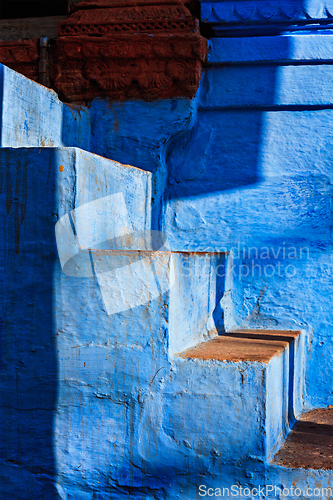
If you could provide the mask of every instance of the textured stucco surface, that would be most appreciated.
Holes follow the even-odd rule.
[[[229,487],[234,484],[252,487],[265,484],[306,487],[330,486],[331,471],[287,468],[269,462],[287,434],[292,419],[306,409],[332,405],[332,171],[332,68],[328,54],[333,42],[330,36],[292,35],[247,41],[251,50],[244,56],[244,39],[210,40],[210,58],[196,99],[115,103],[97,99],[85,108],[70,108],[59,101],[54,93],[2,67],[1,150],[1,299],[0,488],[3,499],[185,499],[200,499],[198,486]],[[176,354],[216,334],[238,328],[259,328],[302,331],[302,335],[267,364],[248,361],[235,362],[183,359]],[[165,247],[146,248],[146,234],[152,229],[162,233]],[[268,64],[260,52],[265,42]]]

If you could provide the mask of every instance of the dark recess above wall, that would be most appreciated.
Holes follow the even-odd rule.
[[[50,38],[56,39],[58,35],[58,26],[61,21],[65,20],[68,16],[51,16],[28,18],[0,19],[0,40],[9,41],[32,39],[40,38],[46,36]]]
[[[27,18],[36,17],[59,16],[65,15],[68,13],[67,0],[1,0],[0,5],[0,19]]]

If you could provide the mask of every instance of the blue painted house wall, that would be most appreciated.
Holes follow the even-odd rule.
[[[267,36],[217,37],[210,39],[208,60],[196,98],[149,102],[112,103],[98,98],[87,107],[67,106],[59,101],[56,94],[1,65],[1,281],[0,482],[1,499],[193,499],[201,498],[199,486],[216,487],[275,485],[283,487],[331,486],[331,471],[293,470],[271,464],[271,459],[287,435],[292,419],[304,410],[332,405],[332,189],[332,34],[310,31]],[[177,353],[216,334],[238,327],[301,330],[299,341],[268,362],[221,362],[178,358]],[[202,2],[202,14],[208,17],[221,7],[219,2]],[[280,497],[271,491],[264,498]]]

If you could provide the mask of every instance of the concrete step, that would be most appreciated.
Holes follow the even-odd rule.
[[[179,406],[174,405],[172,428],[178,430],[177,442],[192,434],[194,447],[197,434],[202,436],[202,446],[207,449],[213,449],[227,461],[244,460],[250,457],[262,460],[269,460],[281,445],[301,408],[302,380],[302,336],[299,331],[247,330],[237,330],[214,338],[183,351],[174,357],[175,370],[173,387],[176,394],[180,391],[182,395]],[[169,388],[167,399],[170,403],[174,396]],[[183,380],[182,387],[177,380]]]
[[[80,483],[82,454],[88,458],[87,470],[110,477],[113,464],[119,463],[119,456],[126,453],[123,448],[125,423],[122,404],[105,404],[105,377],[111,385],[118,382],[117,373],[127,370],[124,360],[134,356],[136,370],[141,352],[131,346],[127,348],[118,345],[132,344],[126,336],[131,328],[128,324],[119,325],[119,315],[108,316],[89,259],[74,260],[84,246],[102,243],[125,234],[150,228],[151,174],[74,148],[44,148],[0,148],[0,281],[1,286],[0,319],[1,342],[0,357],[0,456],[0,498],[61,498],[50,489],[56,489],[51,478],[57,469],[60,483],[68,491],[73,487],[73,496],[68,493],[68,498],[79,498],[74,482]],[[113,433],[112,441],[102,438],[103,444],[91,445],[100,441],[99,434],[106,435]],[[45,472],[42,479],[34,473],[42,467]],[[78,471],[70,486],[67,479],[73,476],[74,467]],[[139,326],[134,332],[137,338],[140,332]],[[114,355],[115,367],[109,362]],[[85,402],[80,402],[83,389]],[[27,486],[22,492],[22,480]],[[101,454],[106,457],[102,465]],[[80,350],[83,356],[75,357]]]
[[[11,147],[15,148],[32,147],[52,147],[73,146],[89,150],[90,132],[90,120],[87,108],[80,106],[69,106],[61,102],[55,92],[27,78],[0,63],[0,147]]]
[[[184,353],[180,355],[185,358],[191,358],[211,360],[231,361],[235,362],[242,361],[255,361],[264,363],[268,363],[274,356],[280,353],[292,343],[300,335],[299,331],[250,330],[249,330],[239,330],[236,332],[229,332],[189,349]]]
[[[0,148],[0,260],[2,300],[0,304],[1,332],[0,434],[3,438],[0,443],[0,472],[1,494],[15,499],[15,474],[13,463],[19,471],[37,469],[41,463],[46,471],[58,470],[59,484],[67,490],[73,489],[75,499],[77,485],[83,480],[87,488],[93,488],[96,477],[112,478],[113,484],[127,484],[122,473],[131,459],[136,466],[146,460],[153,465],[156,458],[153,444],[167,446],[161,456],[175,443],[177,459],[177,444],[166,435],[159,419],[163,392],[154,389],[164,376],[172,392],[173,351],[185,349],[215,334],[223,319],[218,305],[224,290],[226,254],[172,252],[148,247],[151,221],[151,173],[112,161],[75,148],[44,148]],[[28,492],[29,498],[37,498],[41,487],[36,480]],[[173,413],[173,403],[163,414],[168,422]],[[13,426],[23,412],[25,416],[22,427]],[[82,468],[82,456],[87,458]],[[40,435],[44,441],[40,448]],[[142,481],[151,481],[144,476]]]
[[[15,250],[16,255],[20,253],[20,246],[27,238],[33,246],[36,236],[31,229],[39,220],[46,219],[52,228],[52,233],[47,235],[51,242],[56,232],[60,261],[63,267],[81,248],[93,248],[118,237],[124,237],[136,232],[150,229],[151,217],[151,173],[112,161],[76,148],[45,148],[0,148],[0,169],[1,203],[5,214],[1,220],[1,227],[6,228],[7,233],[1,241],[1,245]],[[20,222],[13,223],[19,213]]]

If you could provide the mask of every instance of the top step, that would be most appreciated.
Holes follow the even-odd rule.
[[[0,64],[0,148],[11,147],[15,148],[22,147],[50,147],[75,146],[89,151],[90,123],[87,108],[70,107],[62,103],[55,92],[29,79],[5,66]]]

